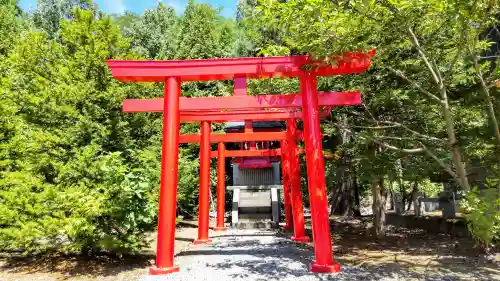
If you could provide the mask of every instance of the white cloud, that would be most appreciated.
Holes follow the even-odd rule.
[[[124,13],[126,9],[125,5],[123,0],[104,0],[104,5],[103,10],[104,10],[109,13]]]

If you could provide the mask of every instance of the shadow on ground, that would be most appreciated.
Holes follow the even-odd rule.
[[[331,222],[335,255],[342,266],[342,274],[337,276],[327,275],[315,275],[309,272],[308,268],[314,257],[314,250],[311,244],[296,244],[286,239],[291,233],[278,233],[277,243],[263,244],[262,240],[276,235],[269,233],[254,234],[216,235],[212,246],[190,249],[176,254],[177,258],[201,256],[200,259],[207,262],[206,266],[214,269],[227,270],[235,278],[245,278],[258,275],[258,280],[290,279],[313,275],[313,280],[415,280],[500,280],[500,271],[498,266],[485,261],[481,258],[482,252],[474,247],[474,242],[470,237],[453,235],[444,233],[439,234],[429,233],[424,229],[394,226],[388,226],[387,237],[378,240],[369,230],[370,217],[353,219],[334,218]],[[155,258],[154,251],[139,255],[131,255],[119,257],[107,255],[94,256],[90,258],[71,255],[62,255],[27,257],[17,254],[0,254],[0,271],[8,273],[22,272],[23,274],[38,273],[59,273],[64,277],[59,280],[80,276],[93,277],[114,276],[127,271],[141,270],[142,274]],[[224,255],[223,261],[212,262],[212,257]],[[178,241],[192,242],[192,238],[176,237]],[[246,255],[248,259],[232,259],[239,255]],[[194,227],[191,222],[182,227]]]
[[[451,281],[470,280],[500,280],[500,272],[495,265],[482,263],[469,256],[452,256],[438,255],[444,251],[440,248],[435,249],[433,255],[429,255],[430,249],[410,250],[412,259],[408,260],[406,250],[410,248],[398,248],[397,245],[389,245],[395,241],[389,236],[388,240],[378,240],[386,246],[377,245],[375,241],[369,239],[361,239],[357,234],[357,239],[337,241],[337,249],[350,247],[349,251],[344,250],[351,255],[358,254],[358,259],[338,259],[342,266],[342,273],[338,275],[319,275],[310,273],[308,268],[314,257],[312,245],[297,244],[283,239],[274,244],[261,244],[259,240],[253,240],[252,237],[261,235],[241,235],[250,239],[243,241],[228,241],[218,244],[218,238],[214,238],[215,243],[212,248],[185,251],[178,254],[177,257],[194,256],[207,256],[207,267],[234,272],[231,277],[239,280],[258,276],[260,280],[293,280],[300,277],[309,276],[315,277],[315,280],[447,280]],[[211,263],[211,256],[222,256],[229,257],[223,261]],[[427,246],[443,243],[449,243],[445,240],[435,241]],[[241,255],[253,257],[244,259],[230,258]],[[345,232],[340,234],[337,228],[337,234],[349,236]],[[396,247],[398,252],[392,252]],[[418,253],[423,253],[420,257]]]
[[[102,276],[113,276],[119,274],[120,272],[146,268],[151,264],[150,261],[156,257],[152,254],[129,255],[120,257],[107,255],[102,255],[87,257],[76,255],[50,255],[26,257],[21,255],[10,254],[6,257],[0,257],[1,266],[0,267],[0,272],[12,273],[21,272],[25,274],[42,273],[58,273],[64,276],[61,280],[67,279],[78,276],[89,276],[93,277]]]

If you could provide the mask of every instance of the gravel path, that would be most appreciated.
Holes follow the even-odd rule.
[[[486,276],[478,276],[474,273],[459,276],[449,272],[441,274],[437,272],[418,273],[409,271],[406,269],[383,266],[378,267],[370,266],[351,267],[343,265],[342,273],[336,274],[314,274],[309,272],[308,266],[313,258],[313,251],[299,247],[287,239],[278,237],[274,232],[266,232],[255,230],[229,230],[225,233],[213,237],[212,245],[193,245],[184,251],[176,255],[176,260],[181,269],[179,273],[163,276],[147,276],[143,280],[147,281],[188,280],[199,281],[203,280],[232,281],[249,280],[253,281],[288,280],[301,281],[324,280],[439,280],[447,281],[462,280],[498,280],[490,275]]]

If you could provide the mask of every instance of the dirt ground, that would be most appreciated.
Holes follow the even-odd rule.
[[[104,256],[106,255],[89,258],[85,258],[78,256],[52,256],[32,258],[0,253],[0,281],[57,281],[61,280],[74,281],[118,281],[141,280],[147,273],[147,268],[154,263],[155,258],[156,240],[156,233],[152,233],[151,236],[153,242],[149,248],[144,250],[140,255],[126,256],[119,259],[115,257]],[[176,232],[175,249],[175,253],[178,254],[187,248],[197,236],[197,231],[196,224],[189,222],[181,223]]]
[[[452,274],[459,280],[500,280],[500,256],[496,248],[497,254],[486,256],[482,250],[475,247],[474,241],[469,237],[459,237],[441,233],[435,234],[427,232],[421,229],[410,229],[388,225],[386,236],[382,239],[377,239],[372,233],[368,227],[371,223],[371,217],[366,217],[359,219],[345,219],[336,217],[332,219],[332,236],[335,254],[339,262],[354,267],[372,268],[376,269],[381,267],[394,272],[411,271],[422,276],[431,275],[438,272],[442,275]]]
[[[456,237],[444,234],[430,234],[421,230],[389,226],[387,236],[383,239],[377,240],[368,229],[370,218],[344,220],[340,218],[332,218],[333,241],[335,256],[340,263],[351,268],[361,267],[365,269],[377,271],[384,270],[396,273],[406,271],[411,271],[420,276],[432,275],[436,273],[452,273],[459,280],[500,280],[500,258],[496,261],[488,260],[479,249],[475,248],[472,240],[468,237]],[[154,251],[155,247],[154,243],[140,255],[123,257],[120,259],[101,256],[88,259],[76,256],[58,256],[31,258],[0,253],[0,281],[38,281],[59,280],[78,281],[101,281],[142,280],[147,273],[147,267],[154,262]],[[177,253],[189,248],[193,239],[197,236],[196,224],[192,222],[182,223],[176,233],[175,249]],[[298,247],[313,248],[311,244],[297,244]],[[281,232],[277,235],[288,235],[290,234]],[[211,231],[210,235],[217,235]]]

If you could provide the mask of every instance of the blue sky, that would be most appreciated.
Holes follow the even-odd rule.
[[[188,2],[188,0],[93,0],[99,4],[100,9],[107,13],[122,13],[126,10],[132,11],[137,13],[141,13],[148,8],[155,7],[160,2],[162,2],[173,7],[178,13],[182,13]],[[200,3],[209,3],[216,7],[220,6],[224,8],[221,14],[227,17],[233,17],[238,0],[196,0]],[[23,9],[28,10],[34,8],[36,5],[36,0],[21,0],[20,2]]]

